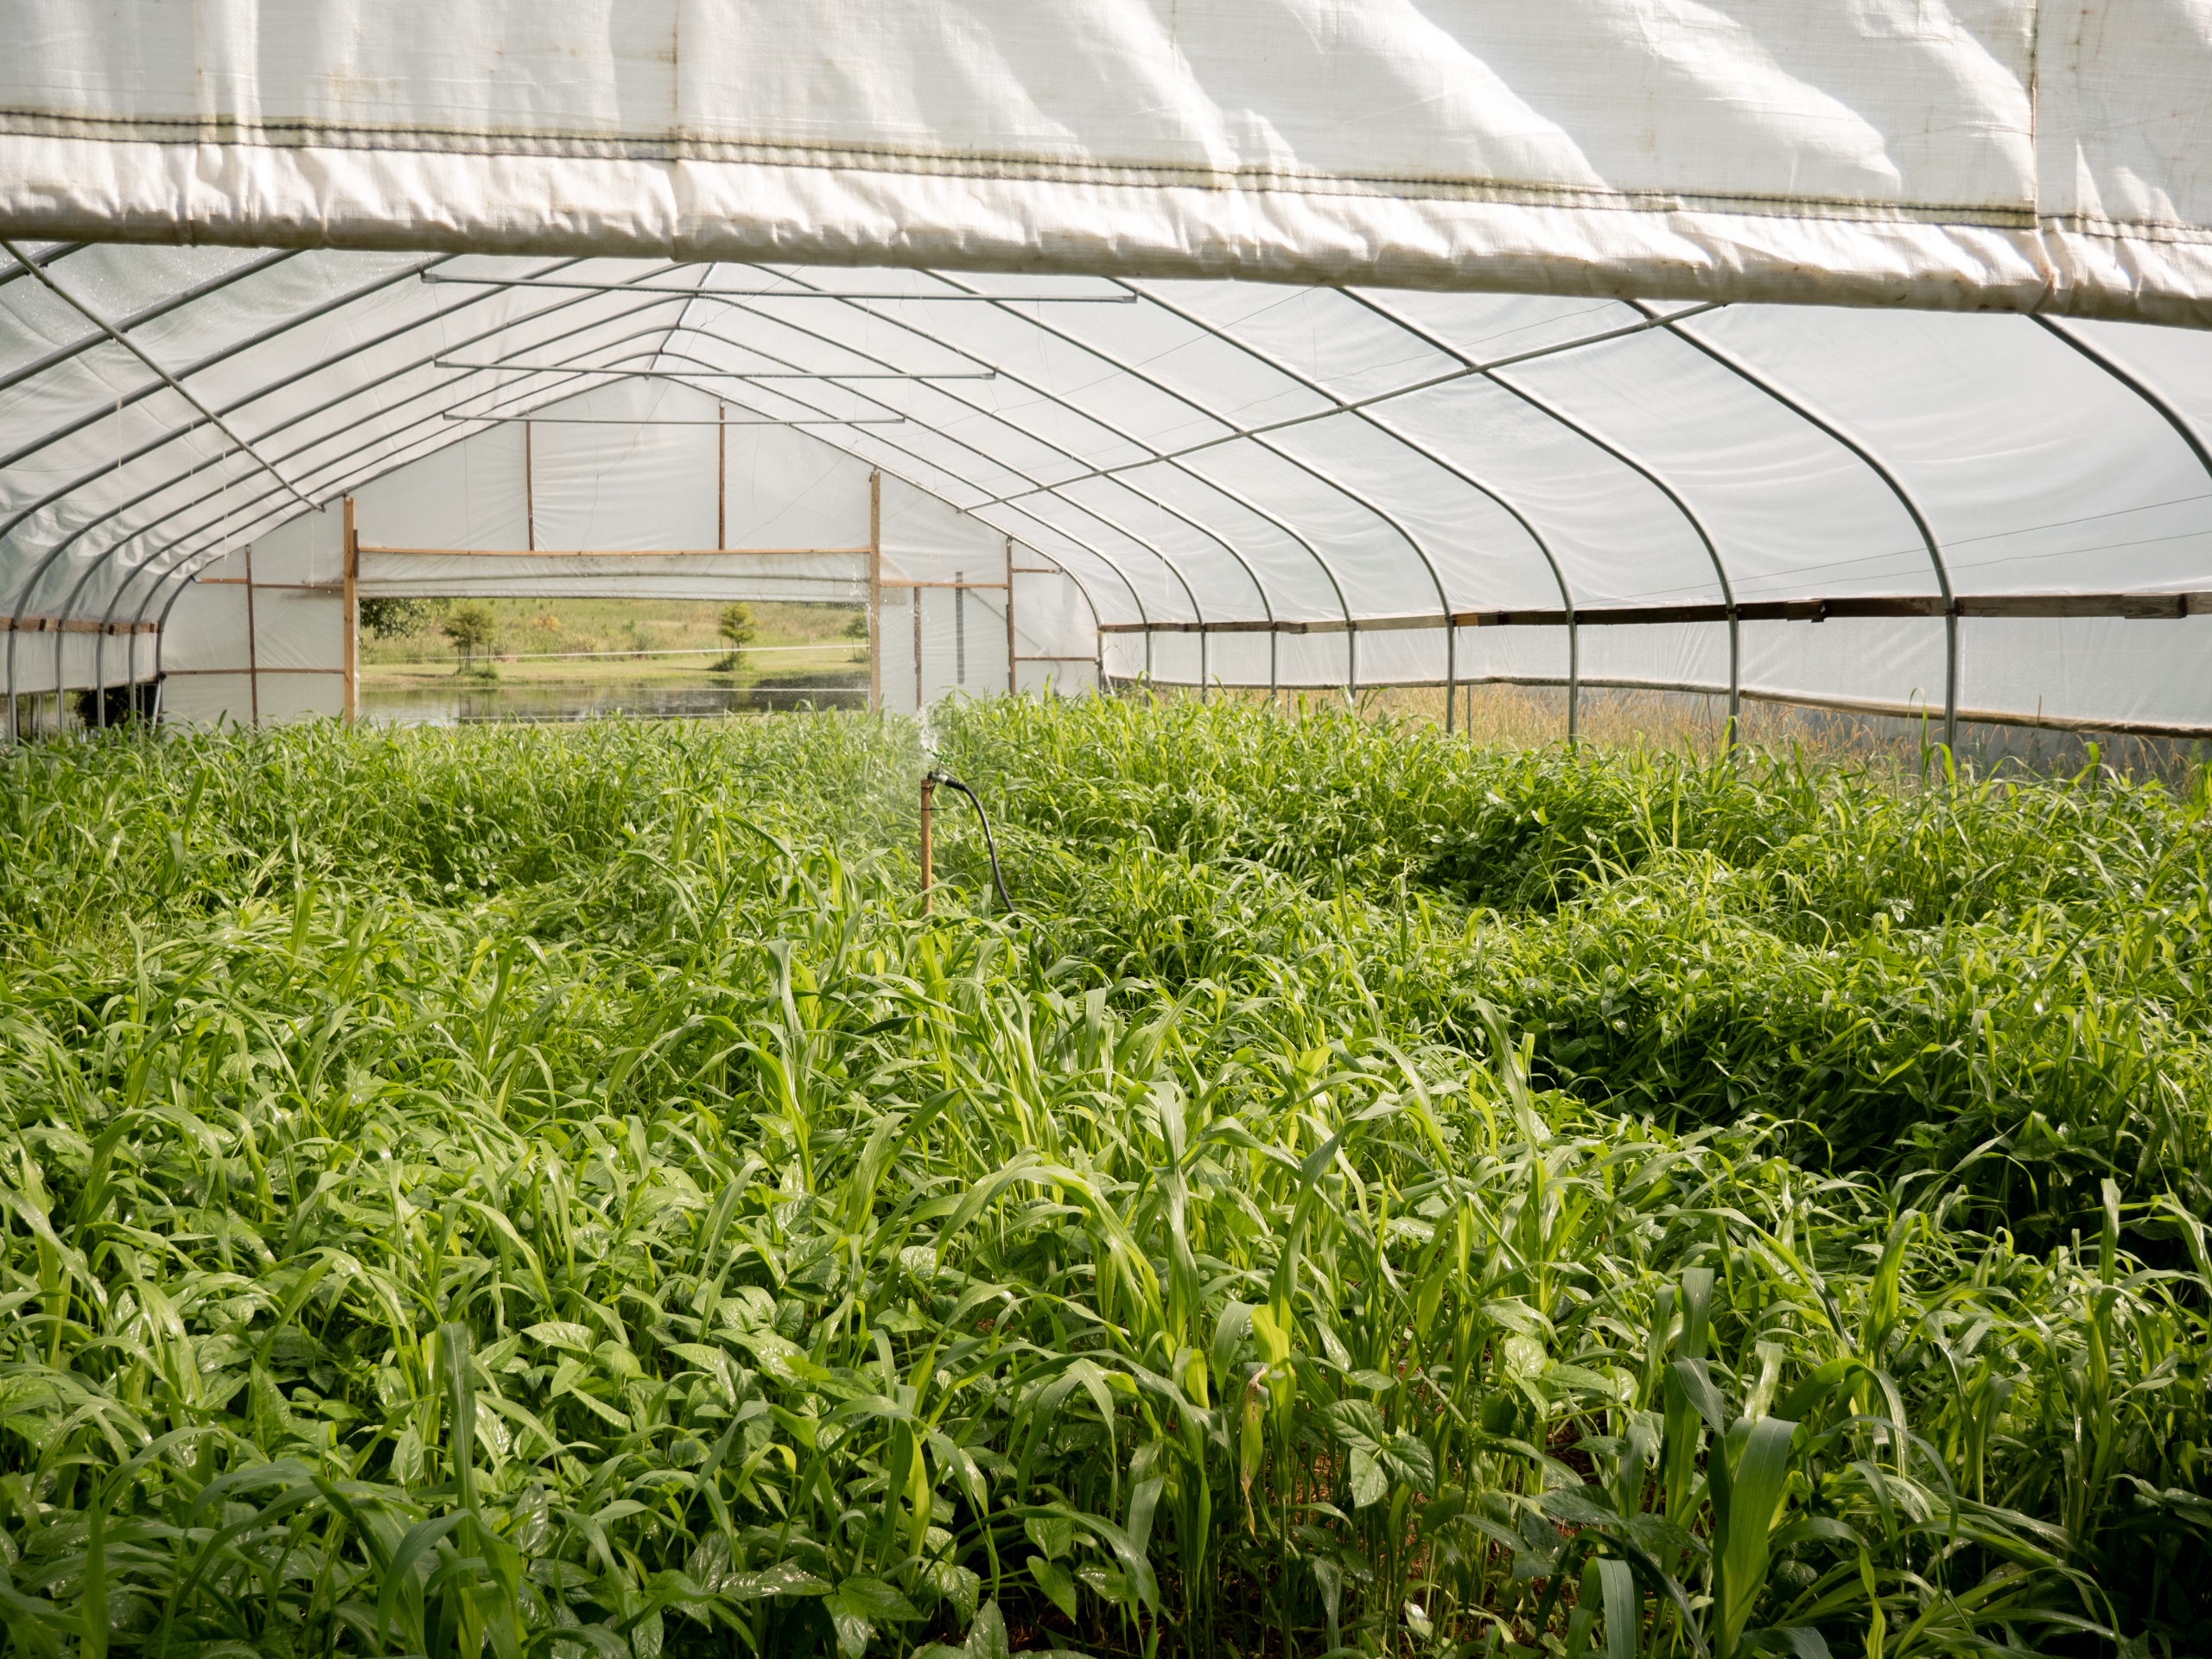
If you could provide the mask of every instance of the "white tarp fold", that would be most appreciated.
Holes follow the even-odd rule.
[[[622,6],[414,0],[16,0],[0,67],[0,226],[16,236],[878,264],[2067,313],[2212,325],[2212,10],[2187,0],[1721,0],[1691,7],[1640,0],[624,0]]]

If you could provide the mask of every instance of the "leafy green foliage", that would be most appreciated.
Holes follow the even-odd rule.
[[[429,624],[434,613],[433,601],[427,598],[383,596],[361,598],[357,601],[359,626],[365,633],[379,639],[401,639],[419,632]]]
[[[464,668],[471,664],[477,652],[488,649],[496,637],[497,624],[490,607],[474,601],[454,606],[440,619],[440,629],[454,645]]]
[[[732,649],[712,666],[715,671],[733,671],[740,667],[743,651],[753,644],[760,632],[750,605],[743,602],[733,602],[724,607],[717,618],[716,632]]]
[[[945,715],[945,757],[995,809],[1022,918],[976,920],[981,838],[945,816],[937,914],[920,915],[907,849],[921,757],[901,727],[830,715],[672,728],[280,733],[28,748],[8,756],[0,885],[0,1297],[13,1315],[0,1364],[0,1621],[25,1651],[473,1656],[1255,1651],[1971,1652],[2206,1647],[2208,1291],[2191,967],[2203,887],[2186,810],[2152,791],[2050,788],[1955,801],[1864,779],[1479,750],[1332,717],[1005,702]],[[2036,982],[2142,1057],[2055,1065],[2026,1015],[1970,1023],[1964,1060],[1920,1059],[1928,1108],[2010,1135],[2003,1153],[1941,1163],[1945,1141],[1819,1134],[1887,1098],[1881,1068],[1935,1044],[1956,999],[2014,1009],[2012,976],[2065,950]],[[1752,994],[1847,960],[1889,1025],[1865,1038],[1838,1012],[1815,1117],[1777,1092],[1808,1063],[1744,1038]],[[1952,861],[1900,875],[1957,914],[1903,923],[1847,836]],[[2161,926],[2143,934],[2099,896],[2118,889]]]

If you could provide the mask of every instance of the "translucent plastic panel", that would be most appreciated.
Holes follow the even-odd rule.
[[[1726,689],[1729,680],[1728,640],[1725,624],[1666,624],[1645,626],[1592,626],[1580,629],[1580,665],[1582,678]]]
[[[1182,571],[1210,616],[1217,618],[1264,613],[1266,602],[1256,571],[1243,558],[1236,546],[1185,514],[1174,510],[1143,487],[1144,474],[1090,480],[1065,486],[1058,494],[1105,521],[1115,524]]]
[[[1941,720],[1945,681],[1945,626],[1940,619],[1836,619],[1823,622],[1764,622],[1742,625],[1745,687],[1829,700],[1929,709]]]
[[[2032,714],[2049,718],[2191,728],[2212,736],[2212,618],[2153,621],[2116,619],[1970,619],[1961,625],[1961,709]]]
[[[478,433],[355,490],[357,531],[362,542],[372,545],[429,549],[505,550],[526,548],[531,541],[523,489],[523,431],[518,424]]]
[[[712,548],[717,545],[717,410],[703,395],[671,383],[633,380],[594,389],[576,397],[538,407],[524,431],[531,442],[531,491],[537,545],[546,548],[596,550]]]
[[[1446,630],[1436,628],[1359,633],[1357,639],[1358,675],[1361,684],[1428,684],[1443,683],[1446,668]]]
[[[1489,381],[1460,381],[1389,404],[1386,425],[1440,455],[1512,505],[1552,551],[1577,606],[1685,596],[1714,600],[1719,591],[1705,548],[1679,509],[1654,485],[1575,431]]]
[[[1341,416],[1316,429],[1300,429],[1309,454],[1284,454],[1260,442],[1247,442],[1209,451],[1184,463],[1216,484],[1261,502],[1292,523],[1332,570],[1353,616],[1393,616],[1441,609],[1441,597],[1417,546],[1364,493],[1342,480],[1337,468],[1310,456],[1335,428],[1358,424]]]
[[[1336,569],[1313,541],[1272,502],[1262,502],[1243,494],[1234,483],[1198,469],[1199,456],[1188,461],[1124,475],[1124,483],[1158,498],[1235,547],[1269,594],[1276,620],[1343,619],[1351,603]],[[1255,610],[1253,619],[1264,617],[1265,611]]]
[[[1664,331],[1652,331],[1534,361],[1506,372],[1514,384],[1526,387],[1643,463],[1680,495],[1701,522],[1739,600],[1808,594],[1843,594],[1886,579],[1859,569],[1851,563],[1868,547],[1910,547],[1918,539],[1908,513],[1876,473],[1851,451],[1744,378]],[[1649,597],[1691,601],[1710,596],[1715,584],[1708,569],[1673,595],[1655,592]]]
[[[2202,468],[2164,421],[2126,387],[2024,318],[1737,307],[1689,326],[1735,350],[1868,445],[1900,478],[1933,523],[1958,593],[2101,591],[2191,585],[2212,580],[2212,511],[2202,498]],[[1847,560],[1808,559],[1808,565],[1846,570],[1909,569],[1910,546],[1869,544]],[[1934,591],[1933,575],[1920,577],[1915,591]]]
[[[1288,289],[1274,294],[1224,284],[1160,284],[1143,287],[1144,302],[1133,307],[1061,307],[1041,319],[1039,326],[1084,342],[1104,361],[1122,365],[1131,376],[1159,383],[1185,403],[1240,429],[1324,410],[1332,400],[1217,333],[1227,322],[1209,315],[1233,293],[1253,310],[1268,302],[1295,303],[1306,297],[1307,290]],[[1146,427],[1161,448],[1179,448],[1209,435],[1202,421],[1195,427],[1182,415]],[[1131,405],[1132,418],[1142,418],[1136,406]]]
[[[1339,291],[1224,283],[1144,284],[1142,290],[1161,305],[1177,307],[1253,349],[1288,374],[1318,386],[1336,401],[1367,398],[1460,369],[1460,359],[1435,346],[1408,339],[1403,330]],[[1294,401],[1286,394],[1278,410],[1255,403],[1246,410],[1255,421],[1293,416],[1313,406],[1313,397]]]
[[[1162,556],[1157,550],[1083,512],[1077,505],[1052,496],[1039,496],[1020,505],[1021,518],[1029,524],[1054,532],[1063,540],[1084,548],[1111,565],[1145,620],[1196,620],[1204,602],[1179,563]]]
[[[1408,613],[1427,613],[1440,608],[1439,582],[1456,611],[1479,604],[1558,605],[1558,588],[1532,535],[1505,507],[1363,414],[1337,417],[1279,435],[1273,442],[1390,514],[1426,561],[1408,566],[1390,587],[1405,594]]]
[[[1024,505],[1043,519],[1116,556],[1128,569],[1158,569],[1164,575],[1161,589],[1167,615],[1178,618],[1241,613],[1253,601],[1252,584],[1219,556],[1219,550],[1183,523],[1107,480],[1093,480],[1090,486],[1071,486],[1068,494],[1033,497]]]

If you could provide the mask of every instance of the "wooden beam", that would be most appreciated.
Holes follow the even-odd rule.
[[[726,405],[717,403],[717,503],[716,546],[719,550],[727,547],[726,518]]]
[[[2212,594],[2165,593],[2072,595],[1994,595],[1962,597],[1959,601],[1959,614],[1967,617],[2006,618],[2061,618],[2118,616],[2132,620],[2175,620],[2193,613],[2193,601],[2212,601]]]
[[[2037,594],[1961,596],[1950,601],[1951,613],[1966,618],[2005,619],[2120,618],[2132,620],[2164,620],[2212,613],[2212,592]],[[1946,601],[1938,595],[1844,595],[1815,599],[1746,601],[1733,607],[1738,621],[1808,621],[1873,618],[1904,619],[1941,618],[1946,614]],[[1319,634],[1443,628],[1447,619],[1438,613],[1369,618],[1297,620],[1172,621],[1103,624],[1101,633],[1247,632]],[[1572,620],[1584,626],[1721,624],[1731,618],[1728,606],[1711,603],[1577,607]],[[1448,619],[1454,628],[1501,626],[1564,626],[1570,613],[1562,608],[1456,611]]]
[[[526,547],[535,551],[534,490],[532,459],[531,423],[526,420],[522,423],[524,445]]]
[[[1013,578],[1015,573],[1013,541],[1009,536],[1006,543],[1006,594],[1005,612],[1007,646],[1008,656],[1007,691],[1009,696],[1018,694],[1016,635],[1013,600]]]
[[[458,558],[658,558],[711,557],[734,555],[760,556],[868,556],[874,550],[869,546],[817,548],[731,548],[655,550],[481,550],[380,546],[364,543],[358,548],[361,555]]]

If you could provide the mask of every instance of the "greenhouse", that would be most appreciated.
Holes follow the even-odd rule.
[[[163,1659],[846,1659],[2110,1656],[2212,1653],[2212,18],[2196,0],[1393,2],[1389,0],[654,0],[614,6],[360,0],[8,0],[0,74],[0,1615],[7,1655]],[[854,706],[718,719],[401,724],[369,701],[374,620],[412,602],[721,606],[728,679],[764,607],[819,618]],[[2053,734],[2064,764],[1994,762],[1968,733]],[[1703,712],[1656,732],[1599,718],[1636,699]]]
[[[671,62],[620,38],[578,46],[558,19],[482,21],[457,41],[466,95],[424,71],[406,12],[371,8],[334,60],[324,8],[293,9],[233,41],[156,9],[128,31],[51,29],[5,72],[4,560],[10,706],[63,689],[160,684],[165,719],[268,721],[353,706],[353,600],[384,594],[678,592],[719,597],[867,596],[874,703],[907,711],[950,690],[1120,684],[1331,688],[1518,683],[1664,688],[1837,707],[2195,735],[2212,726],[2204,658],[2212,481],[2201,168],[2165,91],[2206,47],[2176,22],[2053,35],[2019,4],[1975,22],[1880,29],[1814,9],[1640,43],[1623,22],[1484,22],[1452,54],[1409,22],[1366,18],[1327,46],[1257,41],[1206,10],[1169,45],[1109,6],[1081,19],[1001,21],[981,56],[947,16],[823,14],[836,73],[806,78],[730,22],[697,22]],[[1160,106],[1138,120],[1102,66],[1142,63]],[[1281,51],[1306,65],[1259,99],[1252,68]],[[963,86],[957,120],[923,92]]]

